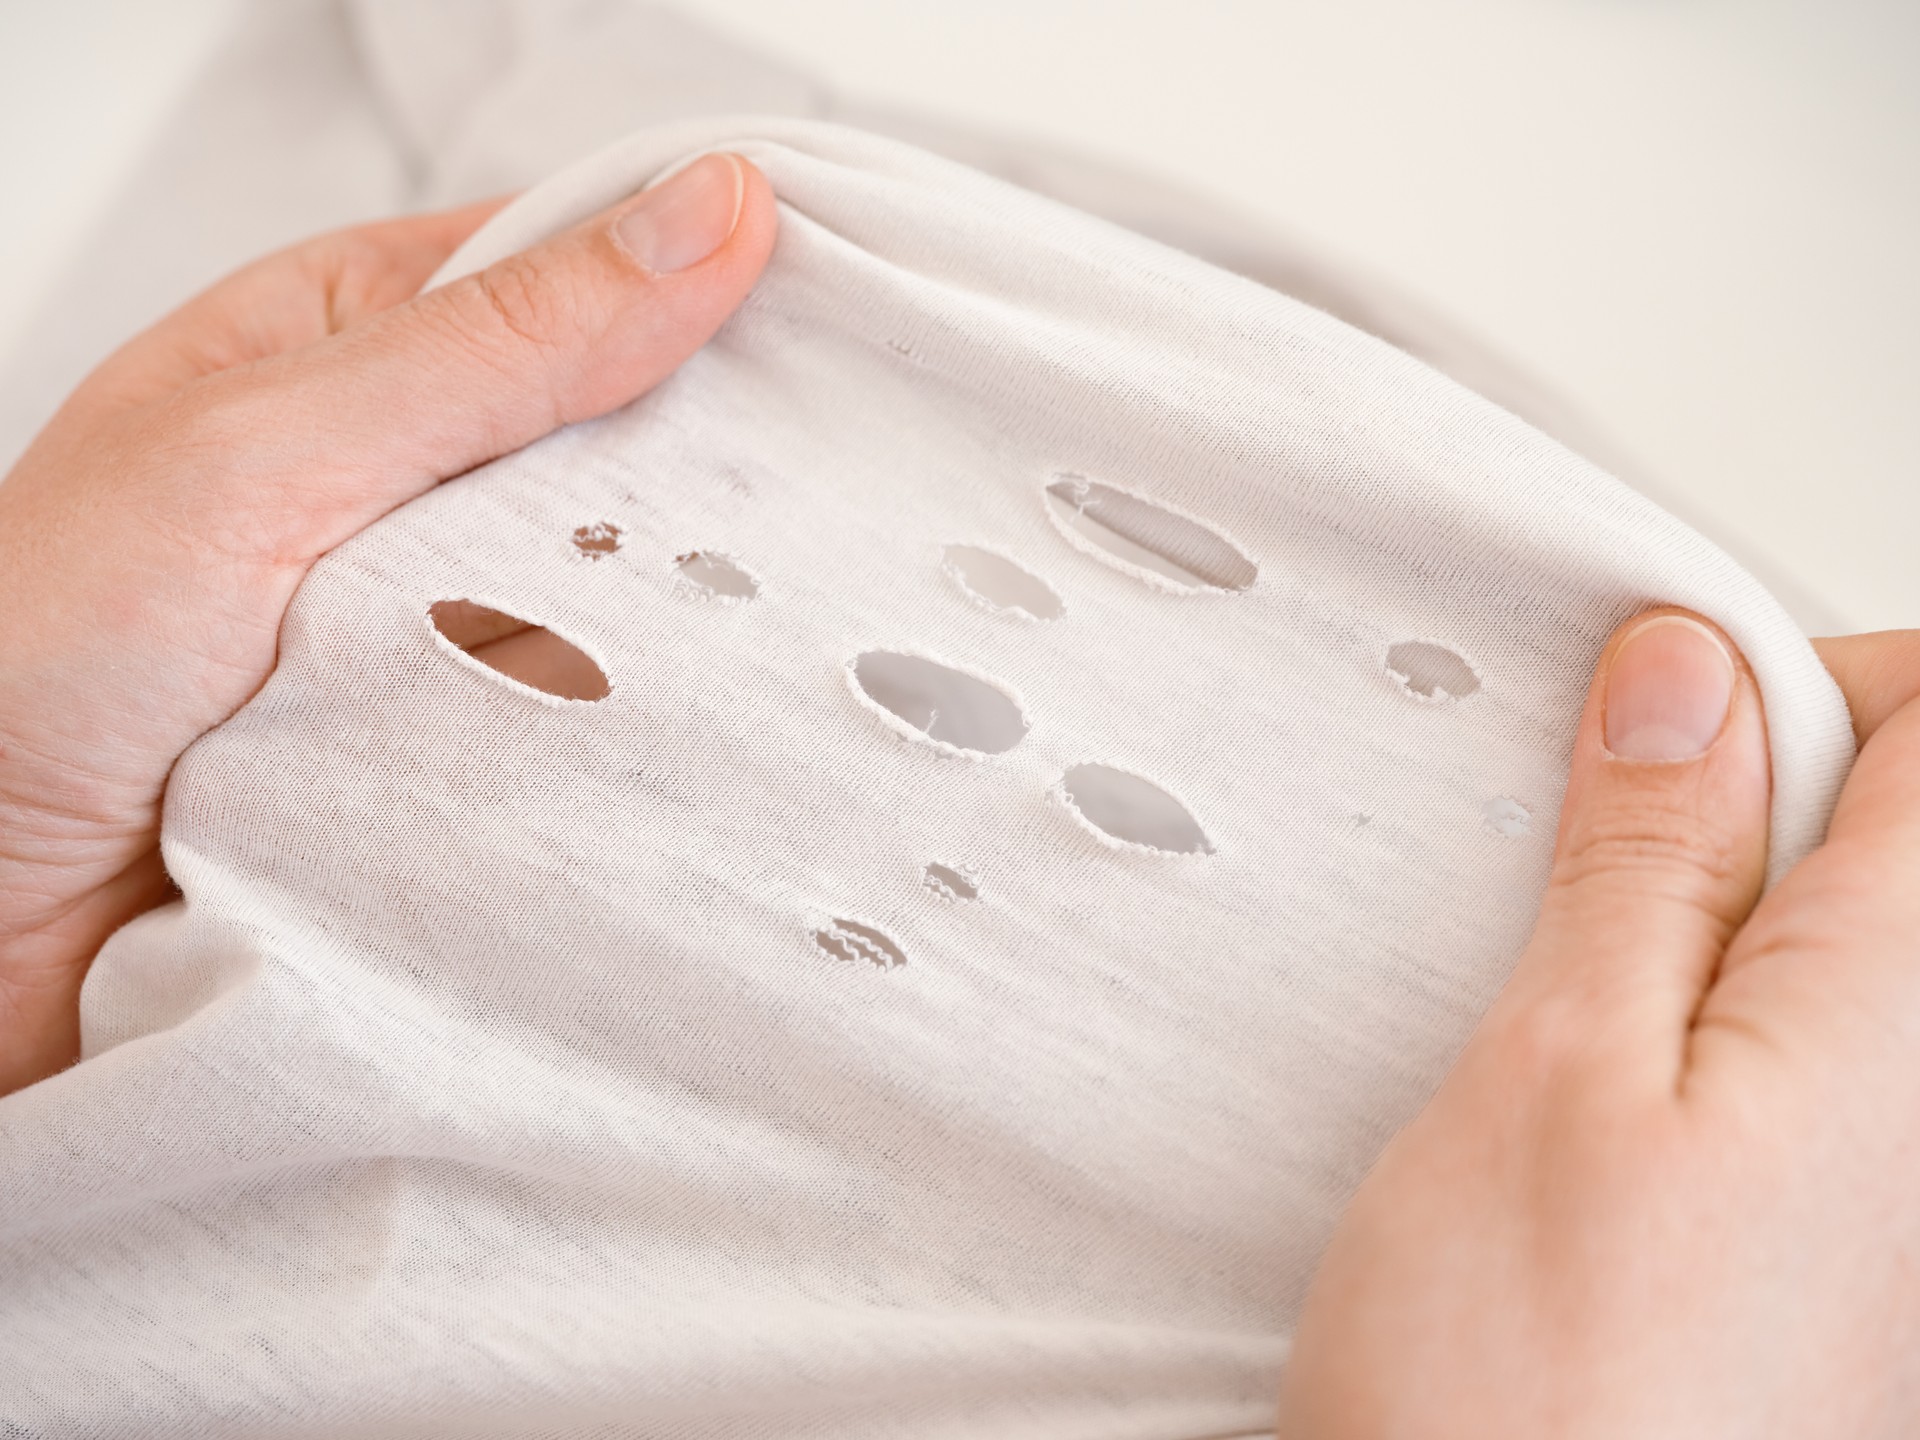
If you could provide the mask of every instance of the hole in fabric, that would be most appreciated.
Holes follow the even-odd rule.
[[[1060,786],[1070,805],[1081,818],[1103,833],[1122,842],[1173,853],[1211,853],[1215,848],[1197,821],[1183,804],[1151,781],[1127,771],[1096,763],[1083,763],[1067,770]]]
[[[860,654],[848,668],[853,682],[870,701],[927,738],[964,750],[993,755],[1010,750],[1023,739],[1029,726],[1019,705],[1005,689],[990,681],[916,655],[879,651]]]
[[[1130,573],[1182,590],[1209,589],[1241,591],[1255,583],[1257,567],[1231,540],[1206,525],[1115,487],[1077,475],[1061,475],[1046,487],[1045,500],[1050,516],[1072,544]]]
[[[924,880],[926,887],[944,899],[960,901],[969,901],[978,898],[979,888],[977,878],[965,869],[932,861],[925,867]]]
[[[728,557],[710,552],[693,551],[676,557],[675,563],[681,575],[695,587],[712,595],[732,599],[751,599],[758,594],[759,584],[754,578]]]
[[[897,968],[908,963],[905,954],[895,942],[873,927],[851,920],[842,918],[832,920],[828,926],[814,932],[813,937],[820,949],[834,959],[849,962],[864,960],[879,968]]]
[[[1495,833],[1506,838],[1515,838],[1527,834],[1530,828],[1531,818],[1530,811],[1518,801],[1508,797],[1495,797],[1488,800],[1483,807],[1483,819],[1487,827]]]
[[[1447,646],[1427,641],[1403,641],[1391,645],[1386,652],[1385,668],[1388,674],[1412,698],[1437,703],[1444,703],[1472,695],[1481,688],[1480,678],[1471,664],[1460,654]]]
[[[1014,562],[993,552],[967,545],[949,545],[944,552],[945,568],[969,595],[995,609],[1014,612],[1037,620],[1055,620],[1064,613],[1063,603],[1047,584]]]
[[[600,667],[577,646],[535,623],[469,600],[442,600],[429,607],[429,619],[440,636],[479,663],[504,676],[549,695],[570,700],[596,701],[607,697],[612,687]]]
[[[617,552],[620,548],[622,531],[619,527],[607,522],[596,523],[579,527],[573,532],[572,543],[578,551],[593,559],[597,559],[604,555]]]

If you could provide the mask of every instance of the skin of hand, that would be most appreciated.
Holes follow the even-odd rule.
[[[1861,749],[1824,843],[1761,899],[1770,792],[1765,720],[1754,679],[1723,633],[1675,611],[1627,624],[1603,653],[1578,734],[1552,877],[1536,930],[1510,981],[1429,1107],[1389,1145],[1343,1218],[1309,1293],[1281,1390],[1281,1440],[1486,1440],[1490,1437],[1839,1440],[1920,1435],[1920,697],[1920,630],[1815,642],[1849,700]]]
[[[78,1057],[80,987],[92,958],[115,928],[172,894],[158,851],[161,794],[175,759],[257,693],[275,664],[279,624],[300,581],[317,558],[407,500],[568,423],[609,412],[655,386],[704,343],[746,296],[770,256],[778,222],[766,179],[739,156],[710,155],[556,239],[421,296],[418,288],[498,204],[359,228],[306,243],[240,271],[126,345],[81,385],[0,485],[0,848],[0,1095],[51,1075]]]

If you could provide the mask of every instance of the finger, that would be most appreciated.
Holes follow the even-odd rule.
[[[490,668],[548,694],[565,698],[598,699],[611,692],[606,676],[589,656],[540,627],[528,626],[515,633],[473,648],[470,653]]]
[[[1716,627],[1680,611],[1642,616],[1616,633],[1602,656],[1577,736],[1551,879],[1534,936],[1497,1011],[1520,1020],[1563,1058],[1595,1058],[1624,1082],[1632,1074],[1656,1085],[1670,1085],[1684,1059],[1687,1028],[1727,943],[1758,897],[1764,877],[1770,783],[1765,725],[1757,685],[1735,647]]]
[[[1791,870],[1758,908],[1727,954],[1721,976],[1699,1015],[1694,1049],[1698,1061],[1733,1047],[1786,1058],[1805,1089],[1819,1067],[1841,1088],[1858,1089],[1862,1076],[1875,1075],[1879,1103],[1891,1111],[1910,1103],[1914,1053],[1920,1046],[1920,813],[1920,698],[1881,714],[1901,687],[1892,680],[1881,687],[1870,682],[1855,716],[1868,737],[1844,786],[1823,844]],[[1877,661],[1861,674],[1885,674]]]
[[[1896,630],[1812,640],[1813,646],[1843,692],[1852,715],[1857,742],[1863,746],[1890,716],[1920,696],[1920,630]]]
[[[453,599],[435,602],[429,609],[429,616],[436,629],[453,644],[470,652],[480,647],[532,628],[530,623],[510,614],[466,600]]]
[[[113,409],[146,404],[201,377],[307,346],[412,297],[453,251],[506,202],[503,196],[456,209],[355,227],[314,238],[250,264],[200,294],[122,347],[90,376],[74,397],[74,406]]]
[[[1828,829],[1827,845],[1859,845],[1883,852],[1883,863],[1897,863],[1904,876],[1903,890],[1920,896],[1920,815],[1920,701],[1910,701],[1881,722],[1862,749],[1840,797]],[[1920,929],[1913,934],[1920,945]]]
[[[187,426],[198,444],[227,459],[215,503],[238,515],[266,552],[300,565],[429,487],[568,424],[604,413],[650,389],[703,345],[743,299],[769,257],[776,227],[774,199],[763,177],[739,156],[705,156],[622,206],[532,249],[386,311],[317,345],[206,379],[177,398],[194,409]],[[278,452],[244,451],[228,438],[280,435]]]

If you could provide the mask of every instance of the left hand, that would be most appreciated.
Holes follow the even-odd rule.
[[[281,616],[314,560],[409,498],[564,425],[617,408],[658,383],[704,343],[747,294],[770,254],[777,220],[768,182],[740,156],[712,155],[570,232],[423,296],[416,291],[494,205],[358,228],[309,242],[240,271],[124,347],[78,388],[0,487],[0,1096],[55,1072],[78,1055],[80,985],[108,934],[170,893],[158,850],[161,795],[172,764],[188,746],[247,702],[274,667]]]

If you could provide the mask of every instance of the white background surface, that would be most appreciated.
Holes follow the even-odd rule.
[[[684,8],[812,69],[842,91],[1008,132],[1032,134],[1185,179],[1277,221],[1459,318],[1561,389],[1731,537],[1768,556],[1857,628],[1920,624],[1920,3],[1909,0],[929,0],[689,0]],[[241,0],[0,0],[0,346],[7,345]]]

